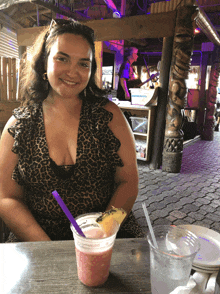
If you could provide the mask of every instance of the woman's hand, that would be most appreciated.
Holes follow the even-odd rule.
[[[126,100],[130,100],[130,94],[128,90],[125,92],[125,98]]]

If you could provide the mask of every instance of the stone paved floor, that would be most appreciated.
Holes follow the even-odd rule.
[[[139,222],[142,226],[145,232],[148,231],[148,228],[141,204],[144,201],[147,207],[150,218],[153,225],[164,224],[191,224],[200,225],[214,230],[220,233],[220,132],[214,132],[214,141],[205,141],[199,140],[191,145],[183,149],[183,156],[181,169],[180,173],[168,173],[161,170],[150,170],[146,162],[138,161],[139,173],[140,180],[139,187],[139,194],[133,208],[134,213]]]

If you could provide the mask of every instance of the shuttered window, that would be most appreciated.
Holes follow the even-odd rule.
[[[16,33],[5,27],[2,27],[0,30],[0,56],[4,57],[19,58],[18,50],[17,37]]]

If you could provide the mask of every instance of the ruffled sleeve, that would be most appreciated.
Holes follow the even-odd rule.
[[[35,130],[34,126],[37,114],[39,109],[39,105],[35,105],[31,107],[20,107],[13,110],[13,114],[17,121],[8,129],[9,134],[14,138],[14,143],[11,151],[18,155],[19,159],[18,160],[18,164],[16,165],[12,174],[12,179],[16,181],[20,185],[24,185],[23,174],[24,173],[20,163],[22,162],[25,169],[25,164],[29,164],[24,159],[28,157],[27,154],[30,148],[27,147],[27,142],[30,142],[34,134]]]
[[[104,110],[104,106],[110,101],[107,98],[106,99],[102,99],[94,104],[92,108],[92,124],[94,129],[93,130],[94,134],[101,144],[102,148],[102,152],[105,152],[106,156],[106,158],[109,162],[112,167],[120,166],[121,167],[125,165],[123,163],[117,152],[120,148],[121,144],[118,138],[116,138],[114,134],[111,130],[108,125],[112,119],[113,118],[113,114],[105,109]]]
[[[34,131],[34,121],[39,109],[39,105],[35,105],[30,108],[31,107],[20,107],[13,110],[13,114],[16,119],[16,121],[14,125],[7,129],[10,134],[14,139],[15,140],[13,145],[12,150],[15,154],[19,154],[23,152],[26,146],[27,138],[30,139]]]

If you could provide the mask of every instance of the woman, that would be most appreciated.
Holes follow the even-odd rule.
[[[119,73],[119,80],[117,92],[117,98],[122,101],[131,101],[131,95],[129,89],[129,88],[133,88],[137,87],[141,84],[141,80],[139,79],[135,79],[134,70],[132,66],[132,65],[136,60],[137,62],[138,54],[138,49],[134,47],[130,47],[125,53],[125,59],[120,68]]]
[[[31,62],[24,64],[21,85],[21,91],[23,99],[22,107],[15,109],[4,129],[0,143],[0,216],[11,231],[8,241],[31,241],[64,240],[72,239],[69,222],[50,192],[57,190],[74,217],[84,213],[109,210],[112,206],[124,208],[129,215],[121,228],[118,236],[125,237],[137,237],[143,235],[133,216],[130,212],[137,196],[138,190],[138,176],[134,141],[132,133],[119,108],[115,104],[102,97],[104,92],[95,85],[96,64],[94,56],[93,30],[75,21],[52,21],[50,26],[38,38],[33,49]]]

